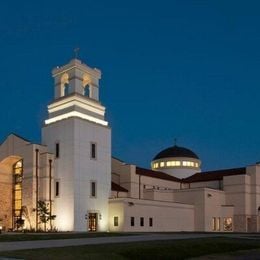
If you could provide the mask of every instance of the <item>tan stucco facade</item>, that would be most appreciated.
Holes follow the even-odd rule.
[[[162,179],[165,175],[156,176],[157,171],[151,171],[148,177],[145,171],[143,176],[135,165],[130,165],[113,158],[112,165],[112,180],[129,191],[127,192],[120,192],[112,191],[109,203],[110,214],[109,217],[110,230],[117,231],[213,231],[259,232],[260,224],[259,214],[260,208],[260,165],[254,165],[246,168],[246,174],[226,176],[221,179],[193,182],[188,183],[183,180],[170,180]],[[140,218],[144,218],[145,221],[143,226],[139,225]],[[136,219],[135,225],[131,226],[131,217]],[[152,228],[148,223],[150,217],[153,223]],[[112,220],[118,216],[116,223]]]

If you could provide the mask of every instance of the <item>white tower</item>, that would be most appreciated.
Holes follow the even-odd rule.
[[[104,118],[105,114],[105,108],[99,101],[99,80],[101,76],[100,70],[91,68],[84,64],[79,59],[73,59],[66,65],[53,69],[52,74],[55,81],[55,99],[48,107],[49,116],[42,130],[42,141],[55,156],[54,171],[55,194],[54,204],[55,224],[58,230],[67,231],[106,231],[108,227],[108,201],[111,184],[111,130]]]

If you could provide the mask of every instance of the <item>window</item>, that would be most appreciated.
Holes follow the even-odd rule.
[[[96,143],[91,143],[91,159],[96,159]]]
[[[134,226],[135,224],[135,218],[133,217],[131,217],[130,221],[131,219],[131,226]]]
[[[118,216],[114,216],[114,226],[118,226]]]
[[[64,86],[64,96],[66,96],[70,93],[69,92],[70,87],[68,83],[65,83]]]
[[[96,197],[96,182],[95,181],[91,181],[91,194],[90,192],[91,196],[92,197]]]
[[[90,97],[90,89],[89,85],[86,85],[84,88],[84,96],[89,97]]]
[[[56,181],[55,184],[55,196],[58,197],[60,193],[59,181]]]
[[[149,218],[149,226],[152,227],[153,225],[153,218]]]
[[[22,190],[23,170],[23,162],[24,161],[20,160],[13,165],[13,209],[13,228],[18,230],[19,226],[17,222],[21,217],[22,211]]]
[[[160,167],[164,167],[165,163],[164,162],[160,162]]]
[[[218,217],[213,217],[212,220],[212,230],[215,231],[220,231],[220,218]]]
[[[144,218],[142,217],[140,217],[140,226],[144,226]]]
[[[58,158],[59,158],[60,154],[60,148],[59,143],[56,143],[55,148],[55,157]]]
[[[224,218],[223,225],[224,231],[232,231],[233,227],[232,226],[232,218],[230,217],[226,218]]]

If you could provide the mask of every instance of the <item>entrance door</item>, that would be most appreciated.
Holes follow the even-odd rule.
[[[94,232],[97,231],[97,221],[98,221],[97,217],[97,213],[89,213],[88,218],[88,229],[90,232]]]

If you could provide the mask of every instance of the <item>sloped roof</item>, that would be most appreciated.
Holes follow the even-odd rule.
[[[244,167],[240,168],[237,168],[220,170],[197,173],[191,176],[184,179],[182,180],[185,182],[201,182],[219,180],[223,180],[224,175],[225,176],[238,175],[242,175],[246,174],[246,168]]]
[[[136,174],[149,177],[162,179],[165,180],[177,182],[180,182],[181,180],[177,178],[167,174],[159,171],[154,171],[149,169],[139,168],[141,167],[136,167]]]
[[[113,182],[111,182],[111,190],[114,191],[124,192],[128,192],[128,190],[121,186]]]

